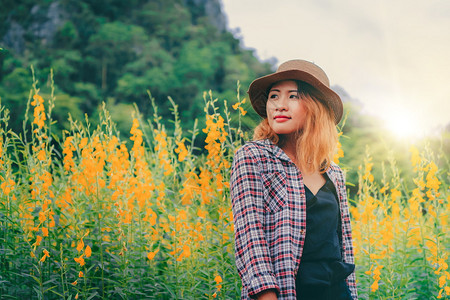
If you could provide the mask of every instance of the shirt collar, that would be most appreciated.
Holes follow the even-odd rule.
[[[266,140],[262,140],[262,142],[271,153],[277,158],[281,160],[288,161],[292,161],[287,155],[279,146],[275,144],[269,139],[264,139]]]
[[[274,156],[281,160],[292,162],[292,161],[282,149],[271,141],[270,139],[263,139],[265,140],[257,141],[265,145],[266,149],[271,152]],[[335,172],[334,172],[332,167],[330,166],[326,172],[330,180],[331,180],[335,187],[337,187],[337,178]]]

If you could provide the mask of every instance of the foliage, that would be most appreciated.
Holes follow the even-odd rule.
[[[118,135],[116,127],[104,104],[96,125],[70,117],[68,129],[63,131],[61,140],[56,140],[52,111],[56,111],[54,87],[44,99],[35,79],[27,107],[31,115],[25,124],[23,134],[9,129],[9,111],[2,105],[0,113],[0,294],[7,299],[112,299],[118,298],[181,299],[237,299],[240,292],[240,280],[234,265],[233,226],[228,187],[229,169],[234,152],[249,136],[240,128],[248,116],[244,107],[248,102],[238,96],[231,107],[238,118],[232,118],[227,104],[213,98],[212,93],[204,94],[204,123],[195,122],[188,138],[180,120],[177,106],[171,98],[173,123],[170,132],[162,122],[158,107],[154,104],[152,120],[145,121],[137,109],[130,121],[129,144]],[[448,265],[448,215],[450,198],[448,164],[438,167],[435,163],[435,155],[430,147],[411,148],[411,163],[414,188],[407,188],[392,153],[385,156],[381,165],[381,178],[374,177],[375,166],[368,146],[358,171],[359,185],[358,194],[351,199],[359,294],[362,299],[432,299],[448,297],[450,293]],[[199,137],[200,128],[204,135],[204,152],[196,156],[195,139]],[[336,160],[345,158],[345,152],[340,144]]]
[[[211,88],[218,95],[234,93],[236,82],[241,81],[244,87],[249,85],[251,79],[269,72],[272,65],[258,61],[251,50],[245,50],[240,45],[240,41],[229,32],[211,25],[210,18],[220,18],[222,15],[212,16],[205,11],[205,4],[200,1],[164,0],[102,1],[77,0],[49,1],[45,0],[33,1],[6,1],[1,13],[0,38],[5,44],[0,52],[0,96],[4,104],[11,108],[11,128],[18,132],[22,127],[24,105],[29,95],[23,93],[31,84],[30,64],[40,73],[34,75],[43,84],[42,91],[48,90],[51,84],[47,75],[53,69],[56,83],[55,92],[58,99],[66,98],[68,112],[73,115],[87,114],[92,117],[101,112],[103,102],[125,105],[138,104],[145,119],[152,114],[146,90],[151,91],[156,103],[161,109],[163,123],[171,118],[169,95],[173,96],[180,109],[180,118],[190,129],[193,125],[194,116],[202,115],[203,103],[202,92]],[[55,125],[67,130],[67,110],[53,112],[55,117],[61,122]],[[112,119],[123,128],[121,116],[112,112]],[[212,1],[211,5],[221,6],[219,1]]]
[[[414,186],[410,189],[404,185],[392,153],[388,153],[386,158],[388,165],[382,164],[381,186],[377,184],[372,173],[373,164],[369,148],[366,149],[366,158],[359,168],[359,177],[360,187],[356,206],[352,207],[351,212],[354,220],[353,225],[355,249],[361,265],[366,266],[365,270],[360,270],[361,292],[382,299],[439,299],[450,295],[450,288],[447,282],[450,278],[448,270],[448,248],[449,244],[448,227],[449,198],[449,173],[443,170],[438,170],[433,152],[427,147],[421,152],[413,145],[410,150]],[[387,173],[391,173],[391,180],[387,179]]]

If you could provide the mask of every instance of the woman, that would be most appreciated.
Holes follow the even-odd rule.
[[[340,97],[329,88],[329,80],[323,70],[313,63],[301,60],[292,60],[281,64],[275,73],[257,79],[251,83],[248,93],[253,107],[263,119],[254,131],[254,141],[247,143],[236,152],[233,162],[230,185],[235,228],[235,247],[236,263],[242,282],[242,299],[329,299],[338,300],[357,299],[351,231],[344,175],[339,167],[332,160],[337,140],[336,126],[342,118],[343,109]]]

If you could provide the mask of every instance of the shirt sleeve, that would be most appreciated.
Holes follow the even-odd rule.
[[[348,200],[346,190],[345,180],[345,176],[342,171],[338,166],[337,169],[338,179],[340,186],[340,193],[341,197],[340,199],[342,210],[342,227],[344,243],[344,262],[354,264],[354,255],[352,235],[351,229],[351,225]],[[347,283],[351,292],[353,299],[358,299],[357,292],[355,271],[347,277]]]
[[[264,213],[264,187],[262,181],[260,169],[258,162],[252,154],[248,147],[244,146],[237,151],[235,155],[231,171],[230,184],[230,190],[235,227],[235,253],[236,265],[243,284],[244,290],[248,291],[248,296],[252,297],[261,292],[268,289],[274,289],[279,293],[279,288],[273,270],[268,244],[265,238],[263,227]]]

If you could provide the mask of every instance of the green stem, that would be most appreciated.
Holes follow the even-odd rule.
[[[40,262],[38,262],[39,270],[39,288],[40,292],[39,297],[40,299],[44,299],[44,295],[43,282],[42,267],[42,263]]]
[[[64,275],[65,265],[63,255],[63,250],[62,243],[60,243],[60,258],[61,264],[60,271],[61,269],[60,275],[61,281],[61,285],[63,292],[63,299],[66,299],[66,293],[65,284]]]
[[[100,239],[99,242],[100,257],[101,265],[101,281],[102,299],[105,299],[105,295],[104,276],[104,266],[103,249],[101,235],[101,230],[102,224],[101,219],[99,215],[101,211],[100,199],[99,188],[98,177],[98,173],[96,176],[96,205],[97,203],[96,215],[98,231]]]
[[[423,216],[419,218],[420,231],[421,243],[423,258],[423,266],[426,276],[426,281],[425,279],[426,287],[426,291],[430,291],[429,282],[430,281],[429,274],[428,270],[427,270],[429,266],[428,265],[426,253],[425,242],[423,229],[424,227],[423,220]]]

